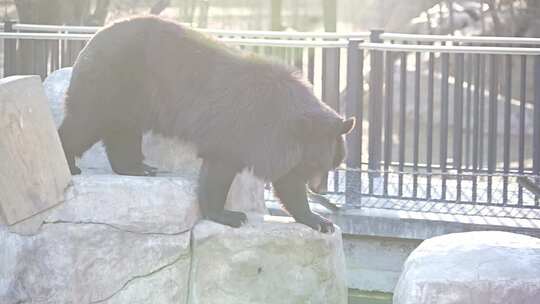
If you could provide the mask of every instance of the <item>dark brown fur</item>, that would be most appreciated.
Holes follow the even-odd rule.
[[[338,114],[316,98],[305,83],[283,66],[239,53],[181,25],[153,17],[139,17],[114,24],[96,34],[83,50],[76,62],[66,101],[66,117],[59,131],[67,158],[73,173],[78,173],[74,160],[99,140],[103,140],[112,166],[116,173],[139,175],[146,174],[140,146],[142,134],[148,130],[170,137],[175,137],[194,144],[203,160],[199,198],[204,216],[235,227],[245,219],[245,215],[223,210],[224,200],[231,182],[236,173],[247,167],[253,169],[255,175],[273,183],[277,194],[295,219],[317,229],[332,230],[328,221],[310,212],[305,197],[305,184],[307,179],[337,166],[345,156],[343,135],[352,129],[353,120],[344,121]]]

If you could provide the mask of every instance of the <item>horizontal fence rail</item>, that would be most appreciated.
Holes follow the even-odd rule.
[[[446,206],[482,206],[500,208],[540,209],[540,38],[470,37],[398,34],[377,31],[354,33],[322,33],[222,30],[200,29],[222,42],[296,67],[313,86],[314,93],[341,114],[357,117],[357,126],[347,138],[348,156],[346,164],[328,174],[323,192],[350,207],[402,208],[413,206],[421,211],[429,203],[440,203]],[[0,37],[4,42],[4,75],[22,73],[46,76],[59,68],[71,66],[82,48],[100,27],[50,26],[6,23]]]

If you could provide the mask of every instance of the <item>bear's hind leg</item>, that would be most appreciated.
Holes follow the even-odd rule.
[[[308,202],[306,190],[306,181],[292,171],[272,183],[276,194],[286,209],[293,217],[297,222],[302,223],[316,230],[326,233],[334,233],[334,228],[333,223],[329,220],[311,211]]]
[[[247,219],[245,213],[226,210],[224,208],[228,192],[238,170],[221,162],[211,161],[204,158],[199,177],[199,184],[198,195],[201,212],[204,217],[210,220],[233,227],[240,227]]]
[[[104,135],[104,139],[103,139],[109,161],[114,172],[121,175],[148,176],[154,176],[156,169],[143,163],[144,157],[142,150],[142,132],[134,128],[115,127],[107,130]]]

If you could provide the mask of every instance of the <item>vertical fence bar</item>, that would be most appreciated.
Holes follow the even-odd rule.
[[[534,59],[534,107],[533,130],[533,172],[536,176],[536,183],[540,182],[540,178],[538,177],[540,174],[540,56],[535,56]],[[535,197],[535,205],[539,205],[538,197]]]
[[[348,151],[347,164],[347,168],[361,169],[362,161],[362,148],[363,92],[363,50],[359,50],[359,41],[355,40],[350,40],[347,49],[347,87],[346,85],[347,98],[345,106],[345,112],[347,117],[356,116],[356,126],[351,133],[347,135],[347,147]],[[348,171],[346,175],[346,203],[350,205],[356,201],[360,201],[362,192],[361,171]]]
[[[439,158],[441,174],[441,195],[440,199],[444,201],[446,198],[447,161],[448,137],[448,121],[449,99],[449,53],[442,53],[441,58],[441,79],[440,122],[440,149]]]
[[[406,132],[405,131],[406,124],[407,102],[407,52],[402,52],[400,56],[400,111],[399,150],[399,163],[398,167],[399,172],[398,179],[398,192],[399,196],[403,196],[403,180],[404,176],[402,172],[404,171],[405,155]]]
[[[313,48],[308,48],[308,62],[307,67],[308,71],[307,76],[308,74],[308,80],[313,86],[314,84],[314,80],[315,60],[315,49]]]
[[[464,53],[459,53],[455,55],[455,65],[456,63],[455,72],[454,95],[454,107],[453,128],[454,132],[453,143],[453,168],[457,171],[456,200],[457,202],[461,201],[461,184],[462,162],[462,155],[463,145],[462,140],[463,118],[463,89],[464,67]]]
[[[489,77],[490,77],[489,84],[489,106],[488,129],[488,175],[487,188],[488,202],[492,203],[493,186],[492,188],[493,179],[492,175],[495,171],[496,167],[497,143],[497,128],[498,84],[498,60],[497,56],[492,54],[493,55],[489,55],[490,62]]]
[[[26,39],[18,39],[17,54],[17,65],[14,73],[19,74],[23,74],[28,75],[35,74],[35,62],[37,59],[34,54],[35,44],[36,40]]]
[[[40,76],[43,81],[47,75],[47,68],[48,50],[46,46],[46,41],[38,40],[34,40],[33,54],[34,62],[33,60],[32,74],[36,74]]]
[[[339,95],[340,77],[340,48],[328,48],[323,50],[322,80],[322,99],[337,112],[340,113]],[[333,176],[334,190],[339,187],[338,171],[335,171]],[[327,180],[328,174],[323,179],[323,191],[326,191]]]
[[[485,81],[486,59],[486,55],[481,55],[480,60],[480,67],[481,71],[480,76],[480,83],[479,87],[480,93],[480,97],[479,120],[479,137],[478,146],[479,144],[478,152],[479,156],[478,160],[479,164],[479,171],[483,170],[484,165],[484,160],[485,126]]]
[[[524,173],[525,143],[525,123],[526,103],[527,81],[527,56],[522,55],[520,59],[520,103],[519,126],[519,132],[518,155],[518,169],[520,175]],[[523,187],[519,182],[518,191],[518,206],[523,206]]]
[[[472,201],[476,203],[477,197],[477,176],[476,174],[479,168],[478,159],[479,161],[478,142],[482,135],[480,132],[480,98],[482,93],[480,89],[481,71],[481,54],[474,54],[475,61],[474,68],[475,69],[474,76],[474,100],[473,115],[472,154]]]
[[[59,46],[59,41],[50,41],[49,43],[51,62],[51,71],[49,72],[52,72],[58,69],[59,69],[60,65]]]
[[[394,79],[393,66],[394,59],[393,53],[388,50],[385,54],[385,94],[384,99],[385,103],[384,112],[384,168],[383,194],[388,196],[389,172],[389,168],[392,161],[393,124],[393,101]]]
[[[16,74],[17,51],[16,50],[17,40],[13,39],[4,39],[4,50],[3,77],[10,76]],[[13,32],[13,27],[14,21],[6,21],[4,24],[4,32]]]
[[[82,43],[84,42],[78,41],[68,41],[69,51],[69,65],[72,66],[75,62],[79,53],[82,48]]]
[[[434,53],[430,51],[429,55],[428,68],[428,82],[427,105],[427,125],[426,156],[426,170],[427,174],[426,179],[426,200],[431,200],[431,186],[432,175],[431,177],[432,169],[433,143],[433,131],[434,97]]]
[[[465,168],[469,169],[471,165],[471,151],[472,145],[471,140],[472,136],[471,131],[472,133],[471,126],[473,113],[472,110],[472,86],[473,64],[473,54],[469,54],[467,57],[467,62],[465,66],[466,70],[466,78],[465,80],[467,84],[466,93],[466,101],[465,111],[466,115],[465,130],[465,164]]]
[[[61,46],[60,50],[61,54],[61,66],[62,68],[71,66],[70,64],[69,45],[68,40],[64,39],[65,40],[60,40]]]
[[[373,193],[373,178],[378,175],[374,173],[379,170],[381,155],[382,120],[382,104],[383,74],[383,55],[381,51],[372,50],[371,52],[370,69],[371,67],[370,76],[369,112],[369,138],[368,155],[369,153],[368,167],[370,171],[369,178],[369,189],[370,193]],[[383,31],[375,30],[371,32],[370,42],[375,43],[382,43],[380,36]]]
[[[339,71],[340,59],[340,48],[328,48],[323,50],[323,58],[322,73],[323,77],[322,86],[322,97],[325,102],[331,107],[339,113],[340,112],[339,105],[339,87],[340,75]]]
[[[420,93],[421,71],[421,53],[416,51],[415,56],[415,70],[414,93],[414,121],[413,152],[413,192],[412,196],[415,198],[417,197],[418,177],[419,149],[419,143],[420,121]]]
[[[510,152],[511,112],[512,90],[512,55],[505,55],[505,66],[504,73],[505,77],[504,82],[505,86],[504,91],[505,96],[504,111],[504,132],[503,169],[505,174],[508,174],[510,170]],[[508,176],[503,176],[503,204],[507,204],[508,198]]]
[[[303,67],[303,49],[301,48],[294,48],[293,53],[293,65],[300,71],[302,71]]]

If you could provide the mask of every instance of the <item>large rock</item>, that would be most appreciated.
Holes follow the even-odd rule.
[[[404,265],[404,269],[395,290],[393,303],[398,304],[484,304],[535,304],[540,303],[540,239],[512,233],[495,232],[472,232],[451,234],[433,238],[425,241],[411,254]]]
[[[147,303],[185,303],[187,296],[190,262],[190,229],[199,218],[194,186],[195,177],[177,178],[152,178],[97,175],[76,177],[73,186],[67,191],[65,203],[50,210],[43,218],[44,222],[36,234],[27,236],[11,232],[4,226],[0,226],[0,242],[2,246],[0,253],[0,303]]]
[[[347,303],[347,294],[345,266],[341,234],[339,229],[332,235],[322,234],[304,225],[293,223],[287,224],[276,222],[276,217],[268,220],[264,223],[249,224],[241,229],[234,229],[206,221],[200,223],[193,230],[193,262],[190,296],[190,304],[218,303],[223,304],[247,304],[326,303],[330,304]]]
[[[143,136],[143,153],[147,164],[158,168],[158,176],[171,176],[188,174],[198,174],[201,164],[201,160],[197,158],[195,149],[187,143],[170,138],[165,138],[150,132]],[[267,214],[267,210],[264,203],[264,182],[254,177],[250,170],[245,170],[235,178],[228,196],[226,208],[233,210]],[[43,83],[56,126],[59,127],[64,117],[64,97],[71,78],[72,68],[64,68],[54,72],[47,77]],[[76,162],[84,174],[112,174],[113,172],[108,161],[103,144],[99,141]]]
[[[339,229],[332,235],[319,233],[304,225],[285,222],[269,217],[263,222],[255,221],[236,229],[205,221],[200,222],[195,192],[196,175],[188,174],[182,177],[134,177],[99,175],[76,176],[66,194],[66,201],[41,216],[43,223],[35,234],[21,235],[0,224],[0,304],[29,303],[165,303],[270,303],[346,303],[347,294],[342,243]]]
[[[0,186],[0,224],[3,219],[9,224],[19,222],[45,210],[57,204],[63,200],[63,193],[71,179],[67,163],[64,157],[59,139],[54,126],[45,95],[38,76],[13,76],[0,80]]]

